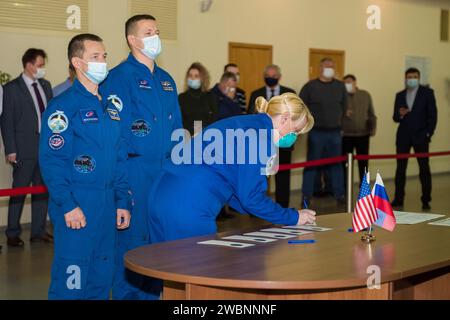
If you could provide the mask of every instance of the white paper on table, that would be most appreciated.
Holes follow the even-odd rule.
[[[231,236],[228,236],[221,239],[230,240],[240,240],[254,242],[264,243],[268,243],[277,241],[276,239],[272,239],[259,237],[255,237],[240,235],[235,235]]]
[[[295,225],[293,226],[285,226],[282,228],[291,229],[304,230],[309,231],[322,232],[334,230],[330,228],[320,227],[309,225]]]
[[[393,211],[396,219],[396,223],[399,224],[404,224],[411,225],[421,223],[443,217],[446,215],[438,214],[414,213],[397,211]]]
[[[255,246],[254,244],[243,243],[237,242],[224,241],[218,240],[208,240],[206,241],[198,242],[198,244],[211,245],[219,246],[223,246],[237,248],[243,248]]]
[[[430,222],[429,224],[431,225],[444,226],[449,226],[450,228],[450,218],[448,218],[446,219],[434,222]]]
[[[297,237],[297,235],[284,234],[280,234],[267,232],[253,232],[249,233],[245,233],[244,235],[249,236],[263,237],[279,239],[288,239]]]
[[[299,236],[308,234],[313,233],[310,231],[294,230],[279,228],[269,228],[267,229],[263,229],[260,231],[267,232],[272,232],[285,234],[290,234]]]

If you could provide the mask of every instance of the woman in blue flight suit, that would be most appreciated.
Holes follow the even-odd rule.
[[[112,285],[114,272],[117,229],[127,228],[129,223],[131,202],[126,167],[126,145],[121,137],[119,112],[113,104],[98,93],[98,84],[107,76],[107,67],[105,61],[106,54],[101,38],[90,34],[82,34],[73,38],[69,44],[69,61],[76,70],[77,78],[70,89],[52,100],[42,117],[44,121],[41,129],[39,161],[43,177],[50,194],[49,214],[54,226],[55,247],[49,294],[49,299],[108,299]]]
[[[172,152],[172,165],[159,175],[152,187],[149,196],[149,225],[152,243],[216,233],[216,217],[224,205],[228,204],[239,212],[252,214],[274,223],[290,225],[313,223],[315,219],[315,212],[310,210],[298,210],[291,208],[283,208],[266,195],[267,181],[266,174],[273,174],[276,158],[276,146],[283,148],[292,146],[299,135],[307,132],[312,128],[314,121],[308,109],[297,95],[290,93],[274,97],[268,102],[260,96],[255,103],[260,114],[234,117],[217,122],[205,129],[202,134],[195,137],[182,150],[183,156],[190,153],[189,162],[195,164],[176,164],[180,162],[176,157],[176,146]],[[257,140],[245,139],[246,135],[235,134],[237,138],[227,139],[231,136],[229,132],[247,132],[252,137],[252,129]],[[212,146],[222,139],[227,141],[217,148]],[[255,154],[259,156],[258,161],[250,161]],[[211,151],[210,157],[205,150]],[[243,149],[245,154],[239,154]],[[258,149],[254,149],[256,143]]]

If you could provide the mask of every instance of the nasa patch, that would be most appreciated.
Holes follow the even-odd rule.
[[[82,121],[84,124],[89,123],[94,123],[98,122],[99,119],[96,111],[91,109],[81,109],[80,112],[80,114]]]
[[[113,104],[116,109],[120,112],[123,110],[123,103],[121,99],[116,95],[111,95],[106,99],[109,101]]]
[[[133,135],[139,137],[143,137],[147,136],[150,132],[150,126],[147,121],[146,121],[142,119],[138,119],[138,120],[133,121],[131,129]]]
[[[69,125],[69,121],[67,117],[64,113],[63,111],[56,111],[56,112],[50,115],[47,122],[50,129],[53,133],[57,134],[66,131]]]
[[[64,138],[61,135],[57,134],[53,134],[49,139],[49,144],[50,148],[54,150],[58,150],[62,148],[64,146],[65,142]]]
[[[85,174],[90,173],[94,171],[96,166],[96,162],[94,158],[88,155],[81,155],[75,158],[73,163],[74,167],[77,172]]]

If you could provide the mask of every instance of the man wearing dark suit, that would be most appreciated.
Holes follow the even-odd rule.
[[[429,153],[429,145],[437,124],[437,111],[436,102],[433,89],[419,85],[420,77],[420,71],[415,68],[410,68],[405,72],[406,89],[397,93],[395,101],[393,120],[399,124],[397,132],[396,143],[396,148],[397,154],[410,153],[411,146],[416,153]],[[428,158],[418,158],[419,170],[419,174],[422,187],[422,208],[426,210],[430,209],[432,182]],[[396,208],[402,208],[404,202],[406,174],[408,159],[399,159],[397,162],[397,167],[395,179],[396,190],[392,206]]]
[[[13,166],[13,188],[43,184],[38,163],[38,151],[41,121],[46,125],[46,119],[40,118],[52,96],[51,84],[44,79],[46,55],[44,50],[31,48],[27,50],[22,58],[22,62],[24,70],[21,75],[7,84],[4,88],[3,112],[1,118],[1,130],[5,149],[6,161]],[[52,236],[46,232],[46,223],[48,194],[38,194],[32,196],[32,211],[31,242],[52,242]],[[6,231],[7,245],[21,247],[25,244],[20,237],[21,231],[20,220],[25,200],[25,196],[10,197],[8,213],[8,225]]]
[[[286,93],[296,93],[293,89],[279,85],[281,77],[281,70],[279,66],[275,65],[270,65],[265,68],[264,74],[265,86],[252,92],[248,108],[248,113],[250,114],[255,113],[255,102],[258,97],[261,96],[269,100],[274,96],[277,96]],[[290,171],[284,171],[276,173],[275,177],[275,182],[276,190],[275,194],[276,202],[285,207],[289,207],[290,185]],[[293,147],[289,148],[279,148],[279,164],[287,164],[291,163],[291,159]]]

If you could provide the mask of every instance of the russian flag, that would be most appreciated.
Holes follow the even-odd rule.
[[[384,185],[381,177],[379,173],[377,173],[375,184],[372,190],[373,201],[378,214],[378,218],[374,224],[377,225],[387,230],[392,231],[394,230],[396,224],[396,220]]]

